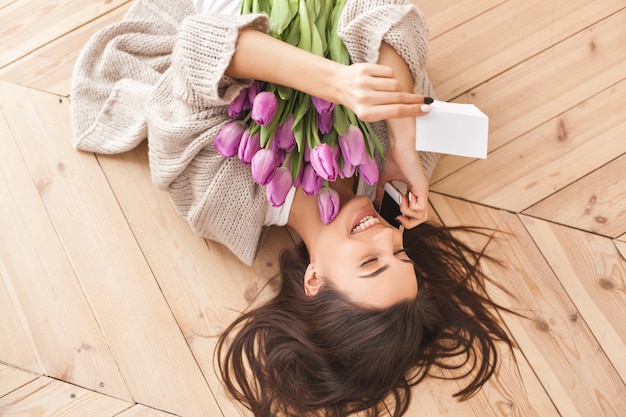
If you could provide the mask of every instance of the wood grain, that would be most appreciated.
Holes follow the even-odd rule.
[[[111,0],[107,1],[93,0],[48,1],[44,2],[36,0],[20,0],[9,4],[3,8],[0,17],[0,39],[2,39],[2,47],[0,55],[0,68],[32,52],[42,46],[70,32],[95,16],[105,13],[129,1],[130,0]]]
[[[626,263],[610,239],[524,216],[521,216],[523,223],[569,296],[576,305],[582,318],[594,334],[596,339],[623,380],[626,381],[626,310]]]
[[[35,367],[27,363],[14,362],[19,366],[120,398],[130,400],[130,395],[96,319],[77,279],[40,196],[50,184],[53,175],[43,175],[38,182],[33,182],[16,143],[23,141],[20,135],[1,135],[0,142],[4,162],[0,167],[0,195],[6,203],[0,205],[0,228],[3,232],[3,237],[0,241],[0,251],[2,255],[3,287],[11,296],[14,313],[8,317],[12,319],[21,318],[22,328],[27,337],[19,337],[23,332],[16,332],[15,337],[7,337],[2,349],[10,348],[27,353],[32,349],[39,362]],[[20,99],[15,90],[0,88],[3,114],[10,114],[13,105],[19,108]],[[12,133],[21,129],[15,126],[16,118],[9,117]]]
[[[505,0],[412,0],[417,7],[421,9],[425,16],[430,38],[432,40],[454,28],[494,7],[507,1]]]
[[[0,399],[0,414],[4,417],[16,417],[27,416],[50,417],[56,416],[71,417],[111,417],[128,408],[131,404],[117,399],[49,378],[41,377],[5,396]]]
[[[622,156],[595,171],[525,211],[527,214],[603,235],[610,237],[618,237],[626,232],[626,175],[626,156]],[[622,136],[625,131],[622,126]]]
[[[509,0],[496,6],[431,40],[429,50],[429,73],[438,95],[442,100],[449,101],[492,78],[494,74],[500,74],[520,63],[541,52],[549,45],[555,45],[605,17],[623,8],[624,4],[622,0],[560,0],[549,2],[538,0]],[[507,16],[506,20],[500,17]]]
[[[133,398],[142,403],[154,404],[159,409],[192,416],[203,416],[209,410],[218,411],[204,379],[138,245],[94,156],[78,152],[72,148],[69,121],[69,106],[67,101],[59,102],[58,97],[2,83],[2,96],[12,97],[15,105],[4,108],[33,182],[39,184],[41,199],[65,249]]]
[[[224,393],[214,371],[213,353],[217,338],[224,328],[229,324],[256,299],[266,281],[277,273],[278,254],[282,248],[294,244],[285,229],[273,229],[261,249],[252,267],[245,266],[225,247],[217,243],[205,240],[194,234],[184,220],[177,214],[166,193],[158,189],[151,183],[147,152],[145,144],[132,151],[118,156],[108,157],[100,156],[99,160],[127,220],[131,224],[134,234],[168,304],[203,374],[220,405],[220,409],[227,415],[236,415],[238,411]]]
[[[433,194],[431,198],[434,206],[447,225],[472,225],[490,228],[499,231],[497,239],[492,242],[489,253],[507,263],[505,269],[487,264],[485,271],[513,294],[512,298],[492,288],[490,292],[494,300],[525,315],[531,319],[522,318],[504,313],[503,317],[509,329],[544,387],[548,387],[550,397],[561,415],[574,416],[619,416],[626,401],[626,387],[585,321],[579,319],[579,311],[567,294],[558,278],[547,263],[517,215]],[[479,246],[484,239],[477,239]]]
[[[474,104],[489,116],[489,152],[493,151],[590,98],[623,80],[626,72],[626,48],[622,47],[626,32],[626,8],[534,56],[501,74],[494,74],[491,79],[455,99],[455,101]],[[468,158],[453,157],[446,155],[441,160],[431,181],[435,182],[469,164],[472,160]],[[432,68],[435,73],[440,68]]]
[[[626,152],[626,119],[618,112],[604,113],[607,107],[626,108],[626,81],[622,81],[563,114],[552,119],[515,140],[490,153],[487,159],[475,161],[459,171],[434,184],[431,188],[435,191],[494,207],[520,212],[613,160]],[[562,199],[545,207],[549,219],[553,215],[547,212],[565,207],[553,207],[560,204],[571,205]],[[569,194],[574,205],[582,196]]]
[[[37,379],[37,375],[23,371],[4,365],[0,364],[0,398],[23,386],[36,379]]]
[[[175,417],[174,415],[158,410],[157,410],[141,405],[138,404],[128,409],[121,413],[116,415],[116,417]]]
[[[90,36],[99,29],[114,22],[122,20],[123,15],[128,11],[131,3],[129,2],[117,8],[86,24],[75,29],[71,34],[54,39],[45,45],[5,66],[0,69],[0,79],[9,82],[67,97],[70,93],[70,82],[74,65],[80,51],[87,42]]]

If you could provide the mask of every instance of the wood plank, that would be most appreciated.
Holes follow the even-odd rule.
[[[438,182],[431,187],[434,191],[495,207],[520,212],[623,154],[626,153],[626,120],[620,112],[604,112],[608,108],[626,108],[626,79],[618,84],[602,92],[569,111],[547,122],[517,139],[490,153],[488,159],[475,161],[459,171]]]
[[[611,14],[624,8],[624,0],[560,0],[549,2],[538,0],[511,0],[502,3],[493,8],[431,40],[428,67],[431,80],[436,87],[438,98],[449,101],[525,60],[556,44]]]
[[[128,2],[69,33],[56,39],[27,55],[0,69],[0,79],[24,86],[63,96],[69,96],[71,76],[75,62],[82,48],[93,34],[102,27],[121,20],[129,8],[132,2]]]
[[[626,175],[626,154],[528,209],[524,213],[562,224],[610,237],[618,237],[626,232]],[[622,143],[624,137],[622,128]]]
[[[408,417],[433,416],[476,416],[487,417],[524,415],[541,417],[546,416],[557,416],[558,412],[540,383],[526,359],[520,351],[514,352],[518,365],[514,362],[512,353],[501,344],[498,348],[501,361],[499,369],[475,396],[466,401],[460,402],[453,399],[452,395],[462,387],[459,381],[455,381],[428,379],[413,389],[413,395],[410,408],[406,415]]]
[[[567,292],[613,365],[620,375],[623,381],[626,381],[626,308],[626,263],[610,239],[564,227],[522,215],[522,221]]]
[[[431,40],[452,29],[496,6],[508,0],[413,0],[413,3],[424,13],[429,31],[429,37]]]
[[[98,157],[107,178],[160,287],[203,373],[219,403],[221,411],[226,415],[238,415],[238,410],[224,394],[214,369],[213,355],[217,335],[254,301],[268,279],[278,273],[278,254],[283,247],[290,246],[293,242],[284,228],[273,228],[262,246],[252,267],[245,266],[225,247],[215,242],[206,241],[193,233],[184,219],[178,215],[169,200],[167,193],[157,189],[151,182],[146,142],[134,150],[121,155]]]
[[[43,373],[43,366],[41,358],[38,356],[37,347],[34,342],[27,320],[19,306],[17,296],[14,292],[11,284],[8,280],[8,275],[2,259],[0,257],[0,315],[3,319],[0,322],[0,361],[35,372]]]
[[[43,366],[39,357],[27,320],[19,306],[18,298],[9,279],[10,275],[5,262],[9,261],[12,255],[12,251],[0,250],[0,318],[0,361],[43,374]],[[2,168],[5,164],[0,164],[0,215],[1,219],[11,220],[4,213],[6,208],[18,203],[12,201]],[[5,115],[0,104],[0,140],[12,140],[12,133]],[[0,158],[4,161],[11,161],[8,147],[2,146],[0,150]],[[0,247],[4,247],[9,244],[14,244],[20,242],[10,242],[2,232],[0,239]]]
[[[614,240],[613,242],[617,249],[620,253],[622,256],[622,258],[626,259],[626,242],[622,241]]]
[[[219,411],[163,296],[143,255],[94,156],[74,150],[71,145],[69,106],[65,99],[60,104],[58,97],[0,82],[0,95],[13,98],[13,106],[6,106],[5,110],[33,182],[41,185],[40,195],[65,249],[124,378],[135,401],[174,413],[190,416],[218,415]]]
[[[8,5],[18,0],[0,0],[0,9],[7,6]]]
[[[0,397],[2,397],[21,387],[38,378],[37,375],[20,370],[1,364],[0,365]]]
[[[508,296],[490,286],[489,291],[495,301],[531,317],[531,321],[503,313],[504,321],[562,416],[620,416],[626,401],[626,387],[587,325],[580,317],[577,307],[567,295],[561,283],[544,259],[517,215],[500,210],[496,210],[431,193],[431,201],[447,225],[474,225],[498,230],[497,239],[491,242],[489,253],[506,262],[505,269],[487,263],[485,271],[511,292],[514,298]],[[484,240],[469,236],[471,243],[480,247]]]
[[[121,413],[116,415],[116,417],[175,417],[174,415],[155,409],[149,408],[145,406],[138,404]]]
[[[10,4],[3,8],[0,17],[0,39],[2,39],[0,59],[0,68],[24,56],[58,38],[98,16],[107,13],[130,0],[111,0],[107,1],[95,0],[74,0],[64,1],[60,0],[42,2],[38,0],[21,0]]]
[[[111,417],[128,408],[131,404],[114,398],[46,377],[41,377],[0,399],[0,414],[4,417],[36,416],[91,417]]]
[[[12,296],[13,318],[19,318],[28,337],[25,339],[8,334],[2,338],[3,351],[12,346],[14,350],[27,352],[34,348],[39,363],[38,367],[14,361],[17,366],[73,383],[126,400],[131,398],[127,388],[72,268],[39,194],[45,192],[51,176],[44,174],[38,183],[33,182],[16,143],[23,139],[10,133],[25,127],[15,128],[15,120],[10,116],[11,108],[15,104],[16,95],[2,93],[0,101],[2,112],[6,114],[12,128],[9,134],[0,136],[2,164],[0,168],[0,200],[5,201],[0,206],[0,228],[3,232],[0,241],[4,287]],[[64,166],[60,163],[54,169],[62,171]],[[10,358],[2,355],[2,359],[6,361]]]
[[[622,47],[626,34],[626,8],[614,14],[541,53],[523,62],[502,74],[491,74],[493,78],[454,100],[460,102],[473,103],[490,117],[489,149],[490,152],[515,139],[595,95],[623,80],[626,73],[626,48]],[[469,164],[473,159],[445,155],[441,160],[431,181],[435,182]]]

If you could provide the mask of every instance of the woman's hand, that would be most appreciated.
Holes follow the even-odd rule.
[[[409,117],[413,118],[424,114],[421,108],[424,103],[424,96],[403,91],[402,85],[395,77],[393,69],[387,66],[365,63],[359,63],[342,67],[335,75],[335,79],[333,83],[337,89],[336,93],[337,101],[351,109],[361,120],[368,122]]]
[[[405,182],[408,186],[409,193],[403,197],[400,205],[400,209],[403,215],[398,218],[402,225],[407,229],[412,228],[422,223],[428,219],[428,182],[424,174],[418,152],[411,148],[394,147],[386,155],[379,181],[377,189],[377,199],[381,200],[385,182],[396,180]]]

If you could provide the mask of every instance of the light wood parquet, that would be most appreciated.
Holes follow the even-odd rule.
[[[0,416],[204,417],[241,415],[242,411],[226,397],[216,377],[212,354],[217,335],[238,313],[269,298],[276,287],[277,253],[294,242],[286,230],[273,228],[253,267],[242,266],[224,247],[195,236],[171,206],[166,195],[151,185],[145,144],[126,154],[104,157],[73,150],[69,114],[71,68],[82,46],[96,30],[123,17],[131,1],[0,0],[0,381]],[[497,375],[471,400],[459,403],[450,397],[459,384],[431,379],[415,389],[409,416],[623,416],[626,412],[626,116],[626,4],[623,0],[460,0],[419,0],[430,29],[429,73],[440,100],[474,103],[490,117],[490,152],[486,161],[444,156],[434,176],[430,198],[432,215],[447,225],[466,224],[500,230],[488,250],[507,266],[486,265],[489,273],[514,296],[489,288],[496,301],[533,317],[531,321],[507,314],[501,315],[519,347],[513,354],[502,348],[504,361]],[[476,237],[467,237],[474,246],[485,243]]]

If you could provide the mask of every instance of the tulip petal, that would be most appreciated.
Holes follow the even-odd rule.
[[[329,187],[324,187],[320,192],[317,197],[318,206],[321,218],[324,224],[328,224],[332,222],[338,214],[340,206],[340,201],[339,194],[334,190]]]
[[[267,185],[266,188],[266,197],[269,203],[274,207],[279,207],[283,205],[288,194],[292,186],[292,179],[290,171],[286,167],[281,167],[276,170],[273,177]]]

